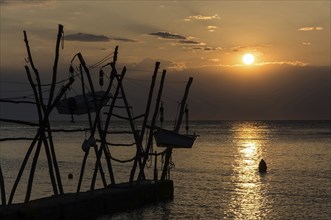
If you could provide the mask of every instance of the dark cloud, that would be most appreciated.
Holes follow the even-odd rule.
[[[139,41],[131,39],[123,38],[113,37],[115,38],[111,38],[111,40],[119,41],[130,42],[134,42],[132,43],[137,42]]]
[[[182,40],[178,41],[179,43],[186,44],[195,44],[200,45],[201,43],[196,41],[185,39],[186,40]]]
[[[65,40],[74,41],[92,42],[106,42],[110,40],[110,38],[106,36],[102,35],[97,35],[82,33],[76,33],[74,34],[66,35],[65,38]]]
[[[153,32],[155,33],[151,33],[148,35],[157,36],[162,39],[166,39],[175,41],[175,44],[182,44],[199,45],[203,45],[205,44],[197,41],[192,40],[193,37],[187,37],[182,35],[176,34],[178,33],[164,32]]]
[[[65,40],[72,41],[93,42],[106,42],[111,40],[127,42],[139,42],[137,41],[132,39],[115,37],[110,37],[103,35],[98,35],[83,33],[76,33],[74,34],[66,35],[65,38]]]
[[[222,48],[220,47],[214,47],[204,46],[202,46],[200,47],[187,48],[190,49],[198,51],[204,51],[208,52],[211,51],[222,50]]]
[[[181,40],[186,40],[186,37],[175,33],[165,32],[156,32],[148,34],[150,35],[157,36],[161,38],[168,39],[173,39],[178,40],[183,39]]]

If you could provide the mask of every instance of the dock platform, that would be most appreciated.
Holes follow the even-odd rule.
[[[93,219],[99,216],[137,208],[149,204],[162,201],[172,200],[174,191],[173,182],[172,180],[166,180],[162,181],[145,181],[138,183],[140,184],[135,183],[131,185],[128,183],[123,183],[101,189],[97,189],[93,191],[82,192],[78,193],[69,193],[33,200],[26,203],[14,204],[5,208],[0,208],[0,219],[7,220],[25,219],[34,220],[39,220],[46,219],[50,220],[79,219]]]

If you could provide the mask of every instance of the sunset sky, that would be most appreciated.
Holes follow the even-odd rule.
[[[151,76],[155,61],[161,61],[161,69],[167,69],[168,73],[165,90],[165,95],[169,102],[169,120],[176,110],[175,102],[180,100],[188,77],[193,76],[194,80],[189,98],[190,111],[194,119],[264,120],[269,119],[331,119],[330,26],[330,1],[102,1],[60,1],[53,0],[27,1],[14,1],[0,0],[1,36],[1,98],[17,96],[28,90],[24,69],[26,54],[22,31],[26,29],[35,62],[45,81],[49,80],[52,67],[58,23],[64,25],[64,49],[60,51],[60,69],[59,78],[63,79],[68,76],[68,64],[76,52],[82,52],[88,64],[92,65],[113,52],[114,46],[119,45],[119,66],[128,66],[127,78],[138,79],[146,79]],[[146,98],[145,90],[139,97],[131,97],[133,104],[140,105]],[[242,57],[248,53],[254,56],[254,62],[249,65],[243,63]],[[18,114],[16,110],[8,111],[1,103],[1,115]],[[134,90],[127,81],[128,90]]]

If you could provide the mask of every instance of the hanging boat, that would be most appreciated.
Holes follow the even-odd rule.
[[[183,148],[192,148],[193,144],[197,137],[195,134],[191,135],[185,135],[176,133],[176,132],[163,129],[158,129],[158,130],[154,132],[154,137],[156,141],[158,147],[164,147]]]
[[[87,114],[89,108],[90,112],[96,112],[94,102],[93,95],[91,92],[86,94],[87,104],[85,101],[84,95],[79,95],[68,98],[63,98],[65,99],[60,100],[56,106],[57,111],[58,110],[59,114],[78,115]],[[104,91],[96,91],[95,94],[97,101],[97,105],[99,106],[102,101],[102,106],[106,105],[108,101],[112,96],[110,93],[106,98],[102,100],[103,97],[105,93]]]

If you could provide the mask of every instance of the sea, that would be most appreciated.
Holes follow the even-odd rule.
[[[170,177],[174,182],[174,200],[147,205],[140,208],[98,217],[99,220],[132,219],[326,219],[331,219],[331,121],[190,121],[190,132],[199,135],[191,149],[174,149],[172,157],[172,168],[170,172]],[[76,192],[80,170],[84,154],[81,147],[84,140],[90,135],[86,132],[68,133],[54,132],[53,137],[57,159],[65,192]],[[0,142],[0,163],[4,178],[7,200],[31,141],[27,140]],[[42,147],[35,172],[31,198],[34,199],[53,195],[44,148]],[[1,123],[0,130],[0,138],[17,137],[33,137],[37,131],[36,127],[15,124]],[[14,204],[24,201],[30,169],[35,152],[33,151],[25,168],[14,197]],[[128,181],[132,163],[120,163],[112,160],[116,183]],[[135,146],[109,146],[112,157],[122,160],[131,159],[135,153]],[[95,152],[90,150],[82,184],[81,191],[89,190],[95,162]],[[53,129],[81,129],[87,127],[88,123],[82,122],[59,121],[50,123]],[[112,134],[107,137],[108,142],[117,143],[132,143],[133,139],[131,134]],[[129,124],[115,120],[109,127],[114,131],[130,130]],[[154,158],[147,162],[146,178],[153,178]],[[258,164],[262,158],[266,161],[268,169],[266,173],[258,173]],[[165,150],[153,144],[153,152],[160,152]],[[166,122],[163,126],[171,130],[174,122]],[[102,188],[102,183],[98,175],[96,188]],[[161,170],[162,159],[158,158],[157,170]],[[68,174],[72,174],[73,178],[68,178]],[[107,182],[109,178],[106,174]]]

